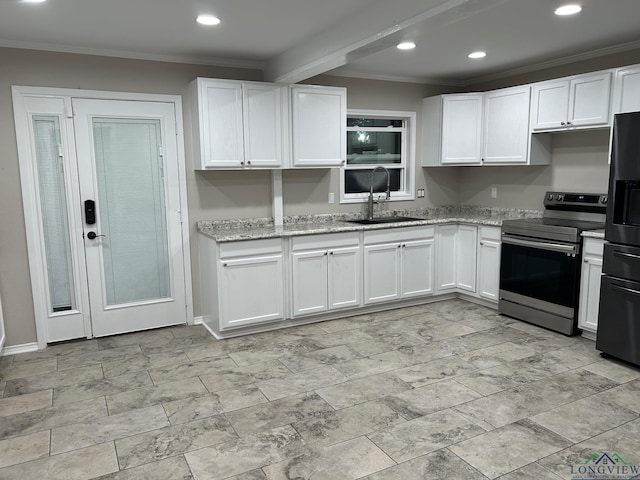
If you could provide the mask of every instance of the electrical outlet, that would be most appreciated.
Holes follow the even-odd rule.
[[[335,196],[333,192],[330,192],[328,195],[328,203],[330,204],[334,204],[335,202]]]
[[[417,197],[420,198],[424,198],[425,194],[425,189],[418,189],[417,192]]]
[[[497,197],[497,187],[493,186],[495,187],[491,187],[491,197],[492,199],[496,199]]]

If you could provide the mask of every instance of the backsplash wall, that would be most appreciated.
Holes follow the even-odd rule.
[[[592,130],[553,134],[552,159],[551,164],[546,166],[508,167],[457,167],[460,171],[458,178],[461,203],[486,206],[537,209],[542,209],[544,194],[548,190],[565,191],[578,191],[592,193],[606,193],[608,188],[609,167],[608,162],[609,138],[609,130]],[[491,187],[497,187],[497,199],[491,199]]]

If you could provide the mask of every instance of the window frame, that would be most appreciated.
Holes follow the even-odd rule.
[[[404,184],[404,189],[396,192],[391,191],[391,197],[388,201],[406,201],[415,199],[415,160],[416,138],[416,111],[403,111],[356,109],[348,109],[346,117],[355,117],[389,119],[402,119],[405,123],[402,141],[404,148],[404,155],[401,155],[401,163],[382,165],[389,168],[402,169],[401,178],[401,184]],[[363,203],[368,200],[369,192],[345,194],[345,175],[346,170],[365,170],[373,168],[378,165],[369,165],[349,166],[346,162],[340,169],[340,204]],[[345,138],[350,128],[345,123],[344,130]],[[377,193],[376,200],[380,196],[384,197],[384,194]]]

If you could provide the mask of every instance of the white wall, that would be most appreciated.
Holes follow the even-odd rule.
[[[608,155],[609,130],[592,130],[579,132],[566,132],[554,134],[552,146],[552,163],[546,166],[510,167],[459,167],[459,182],[460,202],[474,205],[516,208],[543,209],[543,201],[545,192],[553,190],[558,191],[578,191],[592,193],[606,193],[608,189],[608,178],[609,174]],[[496,187],[498,192],[497,199],[490,199],[491,187]]]

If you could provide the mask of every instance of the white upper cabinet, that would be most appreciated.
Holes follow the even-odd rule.
[[[341,87],[308,86],[304,85],[292,85],[291,89],[292,167],[323,167],[342,166],[346,160],[346,89]]]
[[[563,130],[584,127],[606,127],[610,124],[611,72],[607,71],[582,75],[556,80],[534,84],[532,88],[531,131],[544,131]]]
[[[286,114],[286,88],[275,84],[199,78],[191,84],[191,106],[194,122],[194,152],[196,169],[234,168],[238,169],[267,167],[276,168],[282,165],[285,151],[283,138],[284,138]]]
[[[441,164],[481,164],[482,134],[482,116],[483,94],[471,94],[469,95],[448,95],[442,97],[442,128],[441,145],[442,153]]]
[[[284,140],[286,109],[287,90],[278,85],[259,83],[244,83],[243,88],[243,107],[244,153],[245,165],[249,167],[278,167],[283,163],[285,146]]]
[[[489,92],[484,95],[484,142],[482,159],[484,163],[507,164],[527,164],[530,133],[529,130],[530,86],[497,90]]]
[[[613,113],[623,113],[640,111],[640,65],[616,69],[613,100]]]
[[[531,138],[529,127],[530,98],[531,92],[530,86],[522,86],[474,94],[455,94],[424,98],[423,103],[423,166],[470,165],[493,165],[546,164],[550,163],[550,139],[541,137]]]

